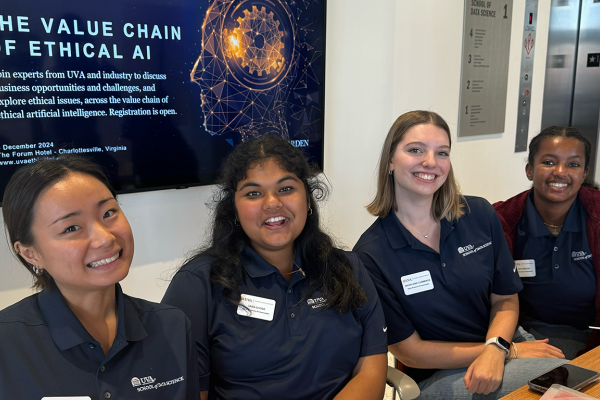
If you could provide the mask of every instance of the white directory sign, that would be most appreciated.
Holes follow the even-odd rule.
[[[504,132],[511,30],[513,0],[465,0],[465,13],[463,39],[462,63],[458,137],[466,137]]]

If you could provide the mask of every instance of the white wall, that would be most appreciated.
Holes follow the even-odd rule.
[[[403,6],[396,9],[396,40],[393,108],[395,116],[412,109],[425,109],[438,112],[446,119],[453,133],[452,163],[464,193],[482,196],[492,202],[505,199],[527,188],[529,184],[524,173],[526,153],[514,153],[518,100],[519,74],[522,48],[525,0],[514,0],[505,125],[505,132],[494,137],[466,138],[457,139],[456,134],[458,118],[463,19],[463,0],[441,1],[430,0],[417,2],[402,2]],[[531,105],[530,138],[540,131],[550,7],[550,1],[540,1],[539,6]]]
[[[332,201],[328,205],[330,229],[345,245],[351,247],[373,220],[363,208],[374,196],[375,172],[381,145],[393,121],[402,113],[417,109],[436,111],[446,119],[453,133],[452,163],[464,194],[483,196],[491,202],[505,199],[529,187],[525,174],[526,153],[514,153],[519,79],[525,5],[525,0],[514,0],[505,127],[505,133],[483,138],[456,139],[458,117],[464,0],[436,0],[404,1],[372,0],[366,8],[357,1],[330,0],[328,6],[326,101],[326,151],[325,172],[334,186]],[[540,132],[550,1],[540,1],[539,6],[531,105],[530,138]]]
[[[427,109],[441,113],[455,133],[458,112],[463,10],[463,0],[372,0],[368,2],[356,0],[328,0],[326,69],[325,172],[334,189],[325,206],[324,219],[329,230],[339,239],[340,245],[351,248],[361,234],[374,220],[363,208],[373,197],[375,170],[381,144],[394,119],[403,112],[415,109]],[[209,187],[121,195],[122,206],[132,225],[136,243],[134,262],[130,274],[122,284],[128,294],[156,301],[160,300],[168,282],[184,255],[194,249],[204,235],[207,226],[208,210],[204,207],[213,189]],[[456,173],[465,193],[479,195],[493,202],[505,198],[526,188],[528,184],[524,173],[525,153],[514,154],[518,80],[525,0],[514,0],[509,79],[505,132],[490,139],[453,140],[452,160]],[[530,137],[540,131],[541,111],[550,1],[540,1],[532,94]],[[30,294],[30,279],[19,264],[12,259],[7,246],[0,245],[0,309]]]

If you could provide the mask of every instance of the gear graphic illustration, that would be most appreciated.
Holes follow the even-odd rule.
[[[284,47],[282,40],[284,33],[279,30],[280,21],[274,19],[273,12],[267,13],[264,6],[259,10],[256,6],[252,6],[252,11],[244,10],[244,17],[239,16],[237,20],[238,26],[234,28],[232,32],[228,32],[226,28],[223,32],[226,52],[228,57],[233,58],[241,58],[241,64],[243,68],[248,68],[250,74],[257,72],[258,76],[262,76],[263,73],[270,74],[273,68],[278,73],[284,64],[285,60],[281,52]]]

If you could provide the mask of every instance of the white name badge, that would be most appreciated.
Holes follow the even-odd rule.
[[[411,295],[422,292],[435,289],[433,283],[429,270],[424,271],[420,272],[409,275],[402,276],[401,279],[405,295]]]
[[[44,397],[40,400],[90,400],[92,399],[88,396],[63,396],[59,397]]]
[[[535,277],[536,275],[536,271],[535,260],[530,259],[528,260],[515,260],[515,265],[517,269],[518,273],[521,278],[526,277]]]
[[[237,310],[238,315],[269,321],[273,320],[276,302],[275,300],[245,294],[241,294],[241,300]]]

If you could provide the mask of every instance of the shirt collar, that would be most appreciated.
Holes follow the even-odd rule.
[[[527,215],[527,227],[532,237],[554,236],[547,228],[539,214],[535,208],[533,202],[533,191],[531,191],[527,198],[524,215]],[[585,221],[581,208],[581,203],[577,197],[572,204],[568,212],[562,227],[560,231],[577,232],[581,232],[585,225]]]
[[[250,277],[254,278],[266,276],[280,271],[277,268],[266,261],[248,245],[240,255],[240,259],[244,268]],[[295,258],[295,264],[300,268],[302,268],[301,253],[300,249],[296,245]]]
[[[118,332],[127,342],[138,341],[147,337],[148,335],[140,319],[140,311],[135,306],[133,302],[127,296],[123,294],[120,285],[116,284],[118,311],[119,312],[118,319]]]
[[[49,332],[54,342],[60,350],[66,350],[76,346],[85,342],[89,342],[94,340],[71,310],[66,302],[59,289],[53,283],[39,294],[37,301],[41,312],[48,325]]]
[[[38,305],[43,316],[48,325],[49,332],[53,340],[59,349],[63,351],[84,343],[95,340],[87,331],[69,307],[59,289],[53,283],[52,285],[38,294]],[[118,316],[117,334],[128,341],[134,341],[143,339],[147,334],[135,310],[130,302],[126,300],[122,292],[120,285],[116,283],[116,297]]]
[[[386,217],[382,219],[382,223],[387,237],[391,247],[397,249],[411,245],[411,240],[410,236],[407,231],[397,218],[394,212],[390,211]]]
[[[580,232],[584,230],[585,224],[585,217],[583,208],[580,201],[578,196],[574,201],[569,210],[562,229],[565,231],[576,232]]]

